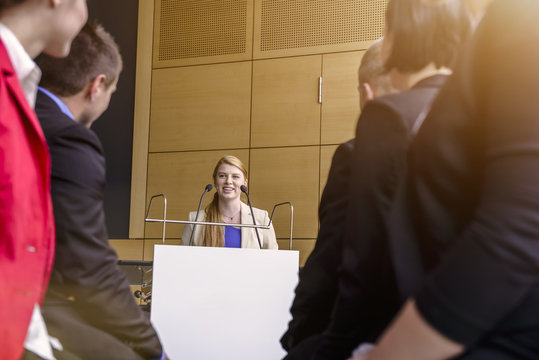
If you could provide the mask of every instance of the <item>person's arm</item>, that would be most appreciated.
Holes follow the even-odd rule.
[[[388,360],[398,358],[400,360],[412,360],[449,359],[463,352],[464,347],[441,334],[434,328],[424,320],[418,311],[413,300],[409,300],[405,305],[393,324],[388,328],[381,338],[377,345],[371,352],[351,358],[350,360]]]
[[[96,143],[89,141],[88,129],[79,127],[58,134],[49,146],[53,161],[51,190],[57,233],[57,241],[54,271],[57,281],[50,285],[53,290],[74,298],[73,305],[86,322],[122,341],[130,344],[133,350],[145,358],[158,358],[163,353],[158,337],[149,320],[142,312],[135,302],[126,277],[117,265],[118,259],[116,253],[108,243],[103,207],[104,161],[96,147]]]

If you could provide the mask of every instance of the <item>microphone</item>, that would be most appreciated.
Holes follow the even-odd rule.
[[[195,223],[198,219],[199,214],[201,209],[201,205],[204,197],[207,192],[211,191],[213,187],[212,184],[207,184],[202,195],[201,196],[198,207],[195,219]],[[193,237],[195,230],[197,224],[193,224],[193,229],[190,238],[189,242],[189,246],[191,246],[192,245]]]
[[[253,225],[257,225],[255,219],[253,210],[249,196],[248,191],[247,193],[247,188],[245,185],[241,185],[240,188],[241,191],[246,194],[248,202],[250,208],[253,221]],[[259,235],[258,230],[256,227],[255,230],[257,237],[260,250],[262,247]]]

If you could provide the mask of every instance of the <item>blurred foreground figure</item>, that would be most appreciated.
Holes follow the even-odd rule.
[[[389,251],[387,221],[399,183],[405,175],[408,146],[414,134],[420,127],[431,105],[451,72],[462,44],[468,40],[472,29],[470,16],[459,0],[389,0],[386,12],[385,34],[382,49],[384,64],[393,84],[400,92],[377,98],[367,103],[358,122],[353,154],[350,163],[350,184],[348,194],[347,219],[345,223],[341,269],[339,273],[339,293],[334,306],[331,320],[313,359],[335,360],[348,358],[358,343],[374,343],[402,304],[395,279],[395,271]]]
[[[54,225],[50,192],[50,158],[41,128],[33,110],[41,72],[32,59],[43,51],[52,56],[67,56],[71,42],[87,19],[86,0],[0,0],[0,230],[0,287],[2,294],[0,305],[0,358],[4,360],[19,359],[26,348],[31,356],[52,359],[52,353],[46,329],[38,306],[45,294],[54,255]]]
[[[455,73],[437,99],[410,149],[408,177],[403,190],[399,195],[390,222],[392,251],[400,297],[410,299],[371,353],[356,359],[490,359],[539,359],[539,180],[539,105],[536,99],[539,89],[539,71],[537,65],[539,54],[539,2],[532,0],[497,0],[489,7]]]

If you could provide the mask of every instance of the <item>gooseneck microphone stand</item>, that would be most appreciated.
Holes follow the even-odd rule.
[[[254,226],[255,225],[257,225],[255,219],[253,210],[248,192],[247,191],[247,187],[244,185],[240,185],[242,186],[240,188],[242,192],[246,194],[252,217]],[[260,249],[262,249],[261,241],[259,235],[258,229],[255,226],[255,231],[256,233],[259,246]]]
[[[196,221],[197,222],[199,214],[201,209],[201,205],[204,197],[207,192],[211,191],[212,187],[213,188],[212,184],[207,184],[209,185],[206,185],[205,189],[202,195],[201,196],[198,207],[195,219],[195,223]],[[193,237],[197,225],[196,223],[193,225],[193,229],[190,236],[189,245],[190,246],[192,245]]]

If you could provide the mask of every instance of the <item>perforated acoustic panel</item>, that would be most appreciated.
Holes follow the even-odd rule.
[[[198,61],[181,61],[186,59],[201,58],[206,58],[198,63],[209,63],[208,58],[238,54],[244,55],[250,48],[250,42],[252,38],[252,0],[158,0],[156,10],[156,33],[157,55],[154,59],[154,65],[180,65],[184,63],[192,64]],[[241,60],[246,58],[241,57],[233,60]]]
[[[256,22],[255,52],[260,55],[265,53],[284,54],[282,50],[287,50],[288,55],[304,54],[292,49],[326,47],[326,51],[355,49],[351,44],[368,43],[382,36],[384,28],[384,17],[387,0],[258,0],[262,3],[257,3]],[[324,52],[323,48],[320,52]]]

